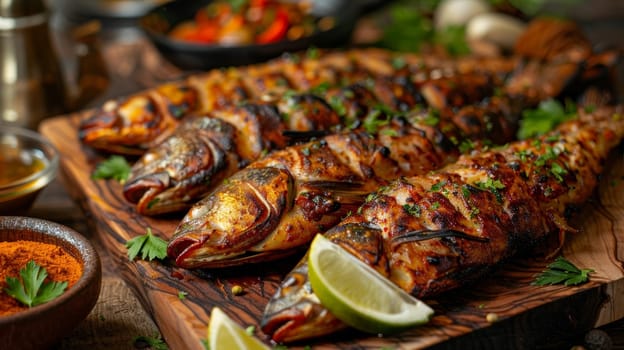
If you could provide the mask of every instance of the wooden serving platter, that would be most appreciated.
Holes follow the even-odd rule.
[[[348,330],[332,336],[287,346],[292,349],[310,346],[314,349],[380,349],[460,348],[464,349],[560,348],[569,344],[586,331],[624,317],[624,158],[621,148],[615,151],[595,197],[579,212],[573,224],[581,232],[567,237],[562,254],[579,267],[594,269],[590,282],[577,287],[554,286],[540,287],[530,285],[535,277],[549,262],[536,254],[519,257],[503,264],[490,276],[472,285],[427,301],[437,313],[429,324],[394,336],[379,337]],[[169,239],[181,217],[151,218],[138,215],[122,197],[120,185],[114,181],[92,180],[91,174],[96,164],[104,158],[78,142],[77,127],[83,112],[45,120],[39,129],[62,152],[61,167],[67,188],[89,216],[93,228],[127,282],[134,287],[143,304],[153,316],[170,348],[202,350],[211,308],[217,305],[242,326],[256,326],[257,335],[262,339],[267,340],[258,327],[264,307],[283,277],[294,265],[301,255],[280,261],[231,269],[193,272],[178,268],[167,262],[128,261],[125,242],[151,228],[156,235]],[[244,295],[234,296],[230,291],[233,285],[243,286]],[[486,316],[492,312],[498,316],[498,322],[489,323]],[[180,290],[189,294],[183,300],[177,296]]]

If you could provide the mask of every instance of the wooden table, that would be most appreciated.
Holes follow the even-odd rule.
[[[101,295],[95,308],[73,333],[58,345],[57,349],[129,349],[136,348],[132,341],[138,336],[159,336],[159,331],[151,316],[143,307],[133,292],[120,277],[118,268],[95,238],[94,229],[90,224],[89,213],[82,212],[81,206],[70,197],[61,180],[57,179],[41,193],[28,215],[54,221],[71,227],[93,239],[101,254],[104,276]],[[75,109],[95,106],[111,97],[120,96],[156,85],[160,82],[180,77],[184,73],[163,60],[147,40],[133,28],[111,29],[106,27],[97,38],[101,44],[99,50],[107,72],[107,85],[98,85],[103,89],[97,94],[89,95],[89,100],[73,105]],[[609,333],[614,340],[615,348],[624,348],[624,320],[601,328]],[[583,335],[579,334],[576,341],[569,345],[581,344]],[[99,46],[95,45],[88,48],[93,49]]]

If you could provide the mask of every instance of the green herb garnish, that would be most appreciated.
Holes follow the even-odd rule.
[[[347,113],[347,109],[346,107],[338,96],[332,96],[329,100],[328,102],[334,111],[340,116],[345,116]]]
[[[184,300],[188,294],[187,292],[183,291],[178,291],[177,295],[179,300]]]
[[[463,26],[452,25],[454,26],[449,26],[441,30],[435,32],[434,38],[434,42],[440,45],[445,48],[448,53],[453,56],[457,56],[466,55],[470,54],[471,50],[466,40],[466,28]]]
[[[166,250],[167,248],[167,242],[152,234],[151,228],[147,228],[146,234],[141,236],[134,237],[126,242],[126,246],[128,249],[128,256],[131,261],[134,260],[137,255],[141,254],[141,258],[144,260],[163,259],[167,256]]]
[[[558,182],[563,182],[563,176],[564,176],[568,173],[567,169],[556,163],[553,163],[550,170],[551,174],[556,178]]]
[[[31,259],[19,272],[21,279],[16,277],[6,276],[6,282],[8,286],[4,290],[7,294],[26,306],[31,307],[45,303],[54,299],[62,294],[68,286],[68,281],[59,282],[55,281],[49,282],[43,282],[48,275],[46,269],[37,264]]]
[[[476,185],[479,189],[484,190],[491,191],[489,192],[493,193],[499,203],[502,203],[503,201],[501,193],[498,191],[505,188],[505,185],[499,180],[495,180],[491,178],[489,178],[484,182],[480,182],[476,183]]]
[[[432,110],[427,114],[423,120],[424,124],[430,126],[436,126],[440,121],[440,119],[438,115],[437,116],[437,112]]]
[[[384,126],[389,124],[389,119],[383,115],[381,110],[377,109],[372,109],[367,115],[364,119],[362,125],[366,132],[370,134],[376,134],[379,130],[380,127]]]
[[[167,350],[169,349],[167,345],[162,338],[161,338],[157,335],[153,337],[145,336],[138,336],[134,338],[134,344],[140,343],[144,343],[148,345],[151,349],[158,350]],[[135,347],[139,348],[140,347],[135,345]]]
[[[568,104],[564,107],[560,102],[550,99],[541,102],[536,110],[525,110],[523,113],[523,118],[520,123],[520,127],[517,134],[519,139],[526,139],[541,135],[549,131],[562,122],[572,119],[576,117],[576,107],[572,104]]]
[[[444,186],[446,185],[446,181],[444,180],[441,181],[432,185],[430,189],[431,192],[436,192],[440,191],[443,187]]]
[[[404,204],[403,207],[404,210],[409,214],[415,217],[420,217],[421,213],[421,209],[419,205],[417,204],[409,205],[411,204]]]
[[[592,269],[580,269],[570,262],[561,256],[559,256],[550,264],[547,267],[542,273],[538,275],[532,284],[542,286],[547,285],[562,284],[566,286],[576,285],[584,283],[588,281],[590,272],[591,273],[595,271]]]
[[[109,158],[99,163],[96,167],[92,175],[92,179],[113,179],[118,181],[122,183],[126,181],[130,175],[131,167],[124,157],[118,155],[114,155]]]

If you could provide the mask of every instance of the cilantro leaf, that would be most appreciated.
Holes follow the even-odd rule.
[[[559,124],[565,121],[576,117],[576,107],[571,104],[567,104],[565,107],[558,101],[551,99],[540,102],[538,108],[531,110],[525,110],[520,125],[517,135],[518,139],[526,139],[541,135],[551,130]]]
[[[143,260],[163,259],[167,256],[166,250],[167,246],[167,242],[152,234],[151,228],[147,228],[146,234],[141,236],[134,237],[126,242],[126,246],[128,249],[128,256],[130,260],[134,260],[140,253]]]
[[[591,273],[595,271],[592,269],[580,269],[561,256],[559,256],[550,264],[547,267],[542,273],[538,275],[532,284],[541,286],[546,285],[563,284],[566,286],[576,285],[584,283],[588,281],[590,272]]]
[[[130,174],[131,167],[124,157],[118,155],[114,155],[107,159],[103,161],[97,165],[92,175],[92,179],[113,179],[123,183],[127,180]]]
[[[28,307],[30,307],[45,303],[54,299],[62,294],[67,287],[68,282],[58,282],[54,281],[45,283],[44,281],[48,275],[46,269],[37,264],[31,259],[24,268],[20,269],[21,280],[15,277],[7,276],[6,280],[8,287],[4,289],[6,293]]]

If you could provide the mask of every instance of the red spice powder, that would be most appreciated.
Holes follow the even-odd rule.
[[[19,271],[26,266],[28,261],[33,260],[39,265],[46,269],[48,276],[45,281],[68,282],[67,290],[76,283],[83,273],[83,267],[81,262],[76,259],[59,246],[52,244],[31,241],[19,240],[21,241],[4,242],[0,242],[0,316],[4,316],[28,309],[28,307],[23,305],[3,291],[7,287],[6,276],[20,278]]]

